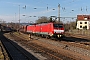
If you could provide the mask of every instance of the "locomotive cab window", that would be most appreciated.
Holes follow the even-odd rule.
[[[54,24],[54,27],[57,28],[62,28],[64,26],[61,24]]]

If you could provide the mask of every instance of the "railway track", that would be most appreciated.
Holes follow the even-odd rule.
[[[82,39],[76,38],[66,37],[59,40],[58,38],[57,41],[59,41],[59,43],[57,43],[57,47],[60,47],[67,50],[81,54],[84,56],[86,56],[90,57],[90,40],[83,39],[82,37]],[[52,43],[50,44],[54,44],[54,45],[56,44]],[[57,39],[53,40],[55,41]]]
[[[1,41],[0,42],[0,60],[10,60],[6,51]]]
[[[82,38],[73,38],[75,37],[71,38],[73,37],[70,37],[66,38],[62,38],[62,42],[61,40],[54,39],[56,40],[60,42],[60,43],[57,44],[57,47],[60,47],[66,50],[67,50],[77,53],[81,54],[81,55],[90,57],[90,40],[89,40]],[[49,43],[53,45],[54,44],[55,46],[55,43]],[[45,41],[44,40],[44,42],[45,42]],[[46,43],[47,43],[47,42],[46,41]]]
[[[55,40],[54,41],[51,41],[52,43],[49,42],[50,40],[49,41],[47,40],[47,42],[45,42],[45,40],[42,40],[42,42],[45,42],[45,43],[52,44],[53,45],[72,52],[78,53],[84,56],[88,57],[87,56],[90,57],[90,42],[78,42],[78,43],[77,42],[68,42],[66,41],[68,38],[66,40],[63,41],[63,40],[61,41],[58,40],[58,41],[55,41]],[[41,41],[41,40],[40,40]],[[58,42],[59,41],[59,42]],[[55,43],[56,42],[56,43]],[[85,43],[85,44],[84,44]]]
[[[3,34],[0,34],[0,39],[2,42],[2,43],[4,46],[7,52],[9,57],[10,57],[10,60],[38,60],[38,59],[28,52],[18,45],[16,45],[18,44],[4,37]]]
[[[19,39],[18,42],[19,42],[25,46],[25,45],[28,46],[29,49],[31,49],[36,52],[35,53],[40,53],[45,56],[46,55],[47,56],[48,55],[47,60],[49,59],[52,60],[52,59],[55,59],[55,60],[63,60],[63,59],[66,60],[67,59],[67,60],[72,60],[73,59],[57,53],[53,51],[48,49],[47,48],[40,46],[36,44],[31,43],[27,44],[27,41],[24,40],[17,37],[17,36],[14,36],[15,37]],[[13,36],[13,35],[12,35]]]
[[[14,40],[18,42],[24,46],[25,46],[31,50],[32,50],[36,53],[41,53],[39,54],[43,55],[47,57],[47,60],[53,60],[51,59],[58,60],[72,60],[74,58],[66,56],[62,54],[58,53],[54,51],[41,46],[37,44],[28,42],[27,40],[23,40],[22,38],[12,35],[10,35],[16,39],[17,39],[19,40]]]

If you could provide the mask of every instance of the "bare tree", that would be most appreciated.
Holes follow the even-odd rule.
[[[76,22],[70,22],[70,29],[76,29]]]
[[[65,31],[67,31],[71,30],[76,29],[76,22],[72,22],[68,23],[68,22],[64,24]]]
[[[36,19],[36,23],[42,23],[50,21],[48,20],[50,19],[44,16],[43,16],[41,17],[37,20]]]

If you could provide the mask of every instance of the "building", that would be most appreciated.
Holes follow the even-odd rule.
[[[90,15],[77,15],[77,27],[76,25],[77,29],[88,29],[86,30],[90,29]]]

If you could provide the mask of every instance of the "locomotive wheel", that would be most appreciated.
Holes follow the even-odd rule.
[[[46,39],[49,39],[50,37],[51,36],[46,36]]]
[[[44,38],[44,35],[41,35],[42,38]]]

